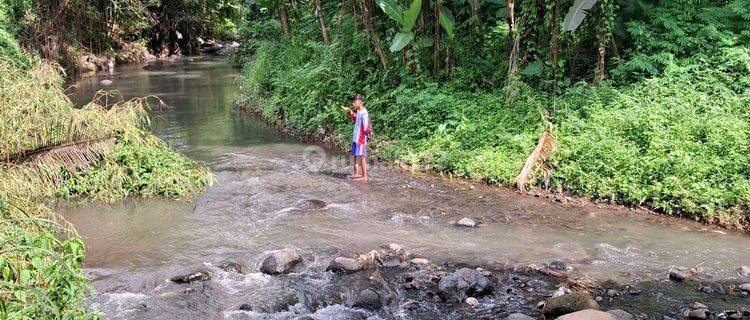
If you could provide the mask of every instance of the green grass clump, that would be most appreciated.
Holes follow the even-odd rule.
[[[747,209],[750,205],[750,121],[750,94],[738,95],[713,72],[690,72],[681,69],[669,71],[663,76],[628,87],[615,89],[605,86],[566,96],[561,102],[569,111],[558,126],[561,149],[557,156],[558,164],[553,179],[558,189],[571,191],[584,196],[620,203],[643,205],[661,212],[734,227],[748,226]]]
[[[71,229],[61,230],[58,217],[45,206],[23,198],[9,198],[0,194],[0,248],[0,316],[4,319],[90,319],[97,318],[96,314],[88,314],[83,307],[83,297],[91,289],[88,280],[81,272],[84,250],[83,244]],[[58,235],[65,230],[70,236],[65,240],[59,240]]]

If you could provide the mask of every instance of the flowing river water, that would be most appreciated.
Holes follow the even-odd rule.
[[[672,285],[666,276],[670,267],[699,267],[701,281],[740,282],[737,267],[750,264],[750,236],[697,224],[621,210],[569,206],[519,194],[509,190],[426,175],[413,175],[384,164],[373,164],[371,181],[366,184],[346,180],[348,158],[336,153],[321,155],[322,149],[286,136],[233,108],[235,70],[224,62],[197,58],[122,67],[115,75],[103,74],[82,79],[69,92],[78,106],[90,101],[99,89],[117,90],[126,98],[156,94],[171,107],[153,111],[152,131],[187,156],[210,165],[218,181],[195,199],[128,199],[117,204],[65,203],[59,209],[84,238],[86,247],[85,270],[95,289],[89,300],[90,306],[102,312],[105,319],[287,319],[294,318],[333,319],[371,318],[446,319],[479,317],[461,304],[418,312],[407,307],[407,297],[396,298],[401,302],[396,309],[374,312],[348,307],[367,278],[345,278],[324,270],[333,256],[357,254],[391,242],[447,268],[458,264],[498,270],[562,260],[573,276],[625,285],[638,284],[651,295],[647,302],[635,300],[628,310],[657,320],[669,308],[698,299],[722,309],[750,304],[747,298],[699,295],[693,288],[674,289],[674,297],[659,298],[665,292],[647,290]],[[303,254],[303,266],[290,275],[272,276],[257,272],[259,264],[270,252],[291,247]],[[195,270],[207,270],[212,279],[186,285],[171,283],[168,278]],[[481,222],[477,228],[457,228],[451,222],[469,216]],[[483,318],[501,318],[494,299],[480,301],[489,310]],[[240,263],[245,274],[225,271],[217,267],[227,261]],[[112,79],[111,87],[101,86],[100,79]],[[251,305],[253,311],[237,310],[243,304]]]

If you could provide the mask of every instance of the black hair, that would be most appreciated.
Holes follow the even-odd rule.
[[[358,94],[355,95],[354,100],[355,101],[359,100],[360,101],[364,103],[365,101],[365,100],[363,95],[358,93]]]

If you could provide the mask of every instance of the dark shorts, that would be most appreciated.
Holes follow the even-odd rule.
[[[366,156],[367,152],[367,144],[359,144],[353,141],[351,151],[352,156]]]

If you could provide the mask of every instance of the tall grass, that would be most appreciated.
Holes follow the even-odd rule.
[[[84,295],[90,290],[87,279],[82,275],[83,244],[72,228],[50,210],[45,204],[58,198],[81,198],[113,202],[127,196],[157,196],[184,197],[198,192],[214,181],[208,168],[181,155],[147,131],[149,102],[159,103],[158,99],[113,100],[110,95],[103,94],[82,109],[76,109],[61,89],[60,71],[56,66],[37,61],[29,70],[22,68],[9,59],[0,58],[0,130],[0,258],[0,319],[65,319],[96,318],[97,314],[87,314],[83,304]],[[65,233],[63,241],[57,237]]]

